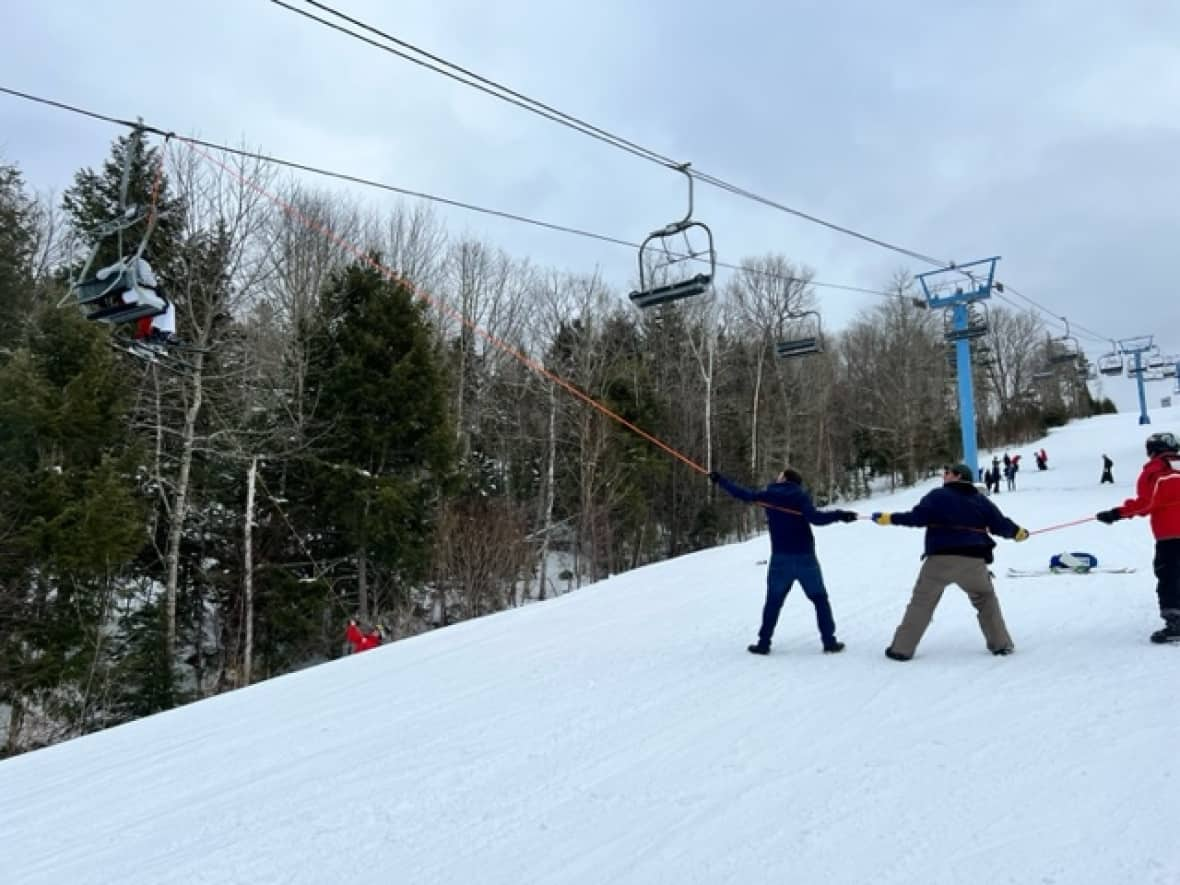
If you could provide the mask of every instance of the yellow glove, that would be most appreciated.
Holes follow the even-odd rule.
[[[1017,531],[1013,539],[1017,542],[1021,542],[1027,540],[1030,535],[1029,531],[1021,526]]]
[[[887,512],[878,512],[872,514],[872,519],[876,524],[884,526],[891,524],[891,514]]]

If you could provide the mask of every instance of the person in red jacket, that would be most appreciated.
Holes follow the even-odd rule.
[[[1153,565],[1160,611],[1166,626],[1150,635],[1151,641],[1158,643],[1180,642],[1180,444],[1172,433],[1164,432],[1151,434],[1146,441],[1147,462],[1142,469],[1137,481],[1135,497],[1128,499],[1118,507],[1099,512],[1095,518],[1109,525],[1121,519],[1138,516],[1150,516],[1150,524],[1156,543]]]
[[[378,646],[382,643],[383,635],[380,627],[374,627],[370,632],[363,632],[359,627],[355,619],[350,619],[346,632],[346,638],[353,648],[354,653],[364,651]]]

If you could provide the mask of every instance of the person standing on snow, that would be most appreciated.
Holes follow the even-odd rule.
[[[837,521],[854,522],[858,517],[855,512],[842,510],[817,511],[803,486],[803,480],[798,471],[788,467],[779,473],[774,483],[759,491],[750,490],[712,470],[708,478],[733,497],[765,506],[772,550],[767,573],[767,591],[757,643],[747,646],[750,654],[769,655],[772,638],[785,598],[796,580],[800,583],[805,594],[814,606],[824,653],[839,653],[846,646],[836,638],[834,619],[815,548],[811,525],[823,526]]]
[[[1180,642],[1180,444],[1171,432],[1152,433],[1144,443],[1148,459],[1136,482],[1136,495],[1117,507],[1097,513],[1095,518],[1108,525],[1124,518],[1150,515],[1150,524],[1155,540],[1155,553],[1153,563],[1160,614],[1166,626],[1150,635],[1151,642],[1162,643]]]
[[[885,652],[890,659],[906,662],[912,658],[946,587],[953,582],[964,590],[978,614],[978,621],[989,650],[996,655],[1009,655],[1014,649],[987,566],[993,561],[993,534],[1019,541],[1027,540],[1029,532],[1002,514],[989,498],[979,493],[971,481],[971,469],[963,463],[946,467],[942,486],[926,494],[912,510],[904,513],[874,513],[871,518],[879,525],[896,525],[926,528],[924,560],[903,618]]]
[[[1103,464],[1103,468],[1100,480],[1100,484],[1109,483],[1114,483],[1112,472],[1113,462],[1106,454],[1102,454]]]

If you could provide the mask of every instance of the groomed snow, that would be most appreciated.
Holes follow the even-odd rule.
[[[883,657],[920,564],[921,531],[860,522],[817,529],[818,546],[846,653],[821,655],[811,607],[796,587],[787,602],[770,658],[749,656],[764,593],[765,536],[627,573],[548,602],[468,622],[0,763],[0,880],[7,883],[397,883],[958,883],[1051,885],[1180,883],[1178,647],[1149,645],[1146,635],[1158,627],[1148,524],[1139,519],[1108,527],[1092,521],[997,548],[997,586],[1018,653],[1005,659],[988,655],[965,595],[951,587],[913,662],[897,663]],[[1034,530],[1085,517],[1128,496],[1142,461],[1142,439],[1151,429],[1180,429],[1180,410],[1163,410],[1143,429],[1132,413],[1078,422],[1024,448],[1018,491],[995,500],[1016,522]],[[1136,565],[1136,574],[1006,579],[1006,567],[1039,567],[1063,550],[1094,551],[1105,565]],[[934,481],[856,506],[862,512],[909,508]],[[1115,487],[1097,485],[1104,450],[1115,460]],[[1031,453],[1043,443],[1052,469],[1037,473]]]

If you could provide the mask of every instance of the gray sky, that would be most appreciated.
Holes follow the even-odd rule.
[[[1110,347],[1094,338],[1153,334],[1165,353],[1180,352],[1180,303],[1172,281],[1180,184],[1180,5],[1170,0],[994,2],[959,11],[934,2],[685,2],[473,0],[340,0],[336,8],[498,82],[653,150],[789,206],[922,253],[959,262],[1000,254],[997,276],[1057,315],[1096,334],[1077,334],[1092,358]],[[288,159],[630,240],[684,214],[684,178],[259,0],[161,3],[147,0],[18,0],[6,10],[0,85],[219,142],[252,146]],[[695,216],[710,224],[723,262],[774,251],[814,268],[818,280],[881,289],[898,268],[920,273],[930,266],[699,183]],[[119,129],[0,94],[0,158],[19,164],[33,188],[62,190],[79,166],[100,164]],[[630,284],[636,257],[625,249],[463,212],[438,210],[450,231],[484,237],[516,255],[572,271],[599,270],[622,290]],[[826,325],[837,329],[874,297],[820,288]],[[1117,378],[1104,389],[1125,409],[1135,405],[1134,383]],[[379,207],[396,198],[357,187],[349,193]],[[1148,402],[1156,404],[1172,385],[1150,385]]]

